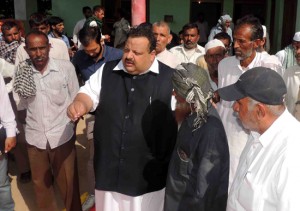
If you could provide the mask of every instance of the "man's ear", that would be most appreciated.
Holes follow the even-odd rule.
[[[262,104],[263,103],[258,103],[257,105],[256,103],[257,109],[256,113],[257,111],[257,116],[259,120],[263,119],[266,115],[266,111],[267,113],[266,109],[266,105]]]
[[[253,47],[256,49],[260,46],[261,40],[259,39],[257,39],[253,41],[254,45]]]

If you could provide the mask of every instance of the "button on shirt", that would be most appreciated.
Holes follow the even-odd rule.
[[[298,132],[300,124],[286,109],[283,114],[261,135],[252,132],[248,141],[242,154],[235,178],[230,191],[227,204],[227,211],[289,211],[296,211],[300,210],[299,190],[300,190],[300,155],[299,151],[300,147],[299,136]]]
[[[179,62],[182,63],[186,63],[190,62],[196,64],[197,58],[205,54],[205,50],[202,46],[198,45],[197,44],[197,48],[195,48],[195,52],[189,57],[187,54],[183,44],[182,45],[176,46],[170,49],[170,52],[174,54],[178,59]]]
[[[70,140],[74,133],[74,125],[67,116],[67,108],[71,103],[79,90],[78,82],[74,67],[71,62],[64,60],[56,60],[50,58],[46,70],[43,75],[33,67],[33,75],[36,86],[36,96],[27,99],[21,98],[21,106],[27,109],[26,126],[25,128],[26,140],[29,144],[41,149],[46,149],[47,142],[49,142],[51,149],[59,146]]]

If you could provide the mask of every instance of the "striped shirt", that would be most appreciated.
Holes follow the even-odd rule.
[[[74,133],[74,125],[67,116],[67,107],[71,104],[79,89],[78,80],[75,71],[75,69],[71,62],[66,60],[59,60],[50,58],[47,67],[43,75],[33,67],[33,75],[36,86],[36,96],[25,99],[21,97],[19,106],[27,109],[26,125],[25,130],[26,140],[29,144],[41,149],[45,149],[48,141],[51,149],[55,148],[65,143],[70,140]]]

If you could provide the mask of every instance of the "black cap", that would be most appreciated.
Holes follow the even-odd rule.
[[[271,69],[263,67],[256,67],[246,71],[244,74],[242,74],[236,83],[226,87],[221,88],[218,90],[220,97],[224,100],[229,101],[233,101],[241,99],[245,97],[250,97],[255,100],[262,103],[269,105],[279,105],[283,103],[285,95],[287,91],[285,83],[282,77],[278,73]]]

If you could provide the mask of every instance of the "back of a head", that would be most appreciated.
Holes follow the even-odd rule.
[[[239,29],[241,26],[248,25],[251,27],[252,34],[251,36],[251,40],[262,39],[263,39],[263,29],[261,24],[258,18],[252,15],[247,15],[237,20],[237,22],[235,26],[235,30]]]
[[[63,22],[64,20],[61,18],[57,16],[53,16],[51,17],[50,17],[48,21],[50,25],[50,26],[54,26],[58,24]]]
[[[98,26],[94,27],[84,26],[79,32],[78,36],[80,41],[83,46],[88,46],[93,40],[97,43],[100,44],[101,40],[101,32]]]
[[[105,11],[105,8],[103,6],[99,5],[95,5],[93,8],[93,13],[98,12],[102,11],[100,10]]]
[[[82,8],[82,13],[85,14],[87,12],[92,11],[90,7],[88,6],[86,6]]]
[[[223,40],[228,40],[230,44],[232,41],[230,35],[228,33],[221,31],[223,32],[218,33],[213,37],[214,39]]]
[[[29,22],[30,27],[33,28],[34,26],[38,26],[43,24],[48,25],[48,20],[47,16],[43,13],[34,13],[30,15]]]
[[[150,45],[149,47],[151,53],[156,47],[156,40],[154,35],[152,31],[152,24],[150,28],[148,24],[147,25],[143,24],[141,24],[138,26],[130,29],[130,30],[128,34],[128,38],[133,38],[144,37],[148,39]]]

